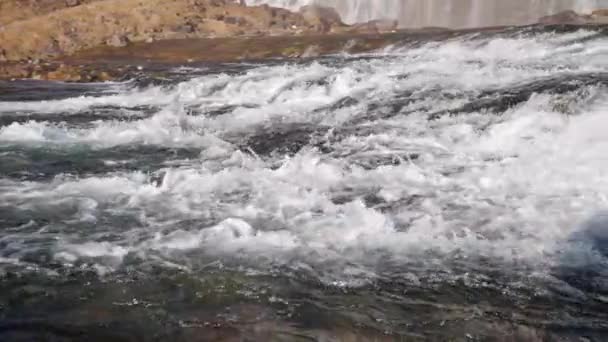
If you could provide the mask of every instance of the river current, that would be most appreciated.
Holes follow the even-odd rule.
[[[275,60],[165,68],[162,74],[142,74],[122,82],[89,84],[18,81],[0,83],[0,341],[121,341],[276,340],[283,341],[527,340],[602,341],[608,338],[608,33],[603,27],[530,27],[487,33],[479,32],[426,41],[410,40],[369,54],[332,56],[295,61]]]

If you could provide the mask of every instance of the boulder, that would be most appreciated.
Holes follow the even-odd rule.
[[[397,30],[398,26],[398,20],[380,19],[378,20],[374,20],[364,23],[357,24],[352,27],[350,31],[360,33],[376,33],[391,32]]]
[[[47,80],[56,81],[69,81],[76,82],[82,80],[82,77],[78,71],[72,68],[67,67],[62,64],[56,69],[52,71],[47,72],[46,74],[42,74],[42,78]]]
[[[596,9],[598,10],[594,10],[591,14],[591,17],[594,23],[601,24],[608,24],[608,9]]]
[[[308,23],[316,28],[316,30],[324,33],[333,31],[336,28],[341,28],[346,26],[342,21],[340,16],[337,11],[333,8],[314,5],[308,5],[302,7],[299,12]]]
[[[81,1],[79,0],[66,0],[65,3],[67,7],[72,7],[77,6],[81,4]]]
[[[540,24],[548,25],[565,24],[583,24],[588,22],[587,16],[579,14],[572,10],[568,10],[552,15],[542,17],[538,20]]]
[[[31,65],[27,64],[19,63],[0,63],[0,79],[16,79],[27,78],[31,76]]]
[[[591,15],[594,17],[608,17],[608,8],[604,9],[597,9],[592,11]]]
[[[127,37],[123,35],[115,34],[109,39],[105,42],[107,46],[118,47],[123,47],[129,44],[129,40]]]

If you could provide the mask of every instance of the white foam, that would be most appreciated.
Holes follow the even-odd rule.
[[[332,67],[315,63],[304,65],[287,65],[255,68],[242,75],[232,76],[223,74],[199,77],[167,89],[158,87],[144,90],[130,90],[124,94],[95,98],[81,98],[40,102],[0,102],[0,111],[43,111],[60,113],[67,110],[77,111],[100,105],[135,106],[163,106],[162,110],[150,118],[130,122],[116,121],[95,122],[92,128],[77,128],[37,121],[13,124],[0,128],[0,141],[18,142],[83,143],[104,147],[134,143],[149,144],[206,146],[207,141],[202,132],[238,132],[273,121],[292,122],[322,122],[331,126],[352,118],[352,110],[322,110],[337,101],[349,97],[367,102],[390,97],[396,93],[410,91],[417,92],[440,88],[449,93],[470,92],[473,96],[479,91],[506,86],[544,77],[585,72],[602,72],[607,64],[597,59],[598,49],[605,48],[607,39],[595,39],[581,47],[575,40],[592,37],[593,32],[582,30],[564,35],[544,34],[528,37],[513,38],[458,40],[426,44],[417,48],[393,49],[385,53],[390,59],[355,61],[340,67]],[[456,108],[465,101],[465,97],[447,100],[427,97],[410,103],[411,110],[433,106],[436,110]],[[223,106],[234,106],[231,111],[218,117],[189,116],[184,108],[195,108],[204,113]],[[588,59],[591,63],[580,63]]]
[[[529,264],[551,264],[562,245],[579,228],[577,224],[595,211],[605,207],[608,188],[608,164],[603,152],[608,144],[599,127],[606,125],[606,117],[593,109],[584,115],[566,118],[558,113],[540,110],[533,99],[524,105],[498,117],[485,118],[498,121],[488,131],[478,132],[475,127],[486,123],[465,117],[444,118],[438,123],[414,116],[401,119],[427,135],[411,140],[401,138],[393,132],[350,140],[365,148],[387,143],[393,150],[416,146],[426,139],[443,148],[425,150],[431,156],[397,166],[387,166],[366,170],[346,164],[344,160],[329,158],[314,151],[303,151],[278,169],[270,170],[262,163],[238,153],[239,159],[220,171],[171,169],[159,188],[149,185],[144,175],[137,174],[108,178],[95,178],[64,182],[60,180],[43,191],[29,188],[30,202],[44,205],[54,198],[87,197],[128,210],[139,207],[146,211],[148,222],[160,228],[168,217],[209,218],[212,213],[226,220],[214,226],[192,227],[187,231],[159,232],[135,249],[174,250],[200,249],[219,255],[276,256],[275,261],[296,253],[309,262],[345,260],[367,264],[388,252],[391,259],[406,262],[416,260],[433,251],[442,255],[456,253],[462,258],[484,255],[508,262],[523,261]],[[414,195],[423,198],[419,203],[403,207],[397,213],[385,214],[365,206],[356,196],[372,190],[389,202],[397,203]],[[342,205],[331,200],[341,194],[356,195]],[[464,167],[464,171],[448,176],[443,175],[444,169]]]
[[[58,177],[49,182],[21,182],[0,179],[0,206],[49,212],[67,207],[72,208],[62,222],[87,226],[103,215],[129,215],[139,223],[125,228],[111,244],[95,235],[60,236],[57,258],[71,262],[89,258],[115,269],[129,253],[192,269],[199,256],[238,259],[264,269],[278,265],[311,270],[324,279],[368,277],[391,265],[424,264],[429,270],[447,263],[484,257],[511,270],[520,264],[541,271],[564,262],[564,249],[578,256],[593,254],[594,245],[571,241],[585,227],[582,223],[608,205],[608,141],[603,128],[608,125],[608,93],[604,86],[590,84],[571,94],[536,94],[502,113],[473,112],[429,118],[429,114],[461,107],[486,92],[562,76],[573,78],[607,71],[608,65],[597,60],[608,41],[585,30],[561,35],[549,34],[511,38],[454,40],[386,50],[372,58],[327,65],[319,62],[256,67],[240,75],[203,75],[161,91],[166,102],[154,116],[134,121],[98,121],[84,127],[33,121],[0,127],[0,142],[13,144],[52,143],[58,148],[86,143],[102,148],[131,144],[201,147],[200,159],[181,166],[166,165],[161,181],[141,172],[123,172],[83,178]],[[324,153],[309,146],[285,159],[245,154],[226,142],[262,129],[293,123],[329,125],[330,153]],[[410,100],[395,114],[386,109],[370,110],[371,103],[387,104],[403,95]],[[342,136],[362,114],[374,122],[361,124],[357,129],[377,128],[365,133]],[[136,90],[122,96],[141,105],[163,102],[139,96]],[[397,162],[370,168],[360,166],[373,159],[392,158]],[[329,107],[348,96],[360,102],[334,110]],[[209,112],[227,105],[226,113],[210,117]]]

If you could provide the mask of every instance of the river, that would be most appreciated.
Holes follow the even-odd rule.
[[[120,82],[77,84],[36,81],[0,82],[0,339],[7,341],[115,341],[282,340],[286,341],[527,340],[604,341],[608,336],[608,33],[603,27],[529,27],[419,41],[411,40],[372,53],[311,58],[174,67]]]

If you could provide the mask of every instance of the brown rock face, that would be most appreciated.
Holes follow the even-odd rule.
[[[129,40],[128,39],[125,35],[121,35],[117,34],[115,35],[114,35],[109,39],[105,42],[106,45],[114,47],[123,47],[127,45],[128,45]]]
[[[597,9],[592,12],[591,16],[594,21],[599,24],[608,24],[608,9]]]
[[[583,24],[588,22],[588,18],[585,16],[577,13],[573,11],[565,11],[552,15],[543,17],[539,19],[539,23],[547,25],[562,24]]]
[[[310,9],[301,14],[266,6],[246,7],[231,0],[91,0],[65,0],[59,1],[43,0],[31,0],[38,5],[37,10],[46,14],[33,16],[35,11],[24,12],[20,20],[10,22],[2,11],[5,24],[0,31],[0,50],[4,51],[4,59],[11,61],[31,59],[48,59],[103,45],[120,47],[132,42],[182,38],[249,36],[264,34],[273,35],[289,35],[332,31],[333,25],[343,26],[336,13],[328,9]],[[0,2],[6,9],[9,4],[15,5],[19,0],[5,0]],[[43,6],[43,1],[55,4]]]
[[[8,24],[12,22],[28,19],[37,16],[47,14],[54,11],[69,7],[91,2],[96,0],[0,0],[0,27]]]
[[[81,0],[65,0],[66,6],[69,7],[73,7],[81,4]]]
[[[597,9],[593,11],[591,15],[595,17],[608,17],[608,8],[606,9]]]
[[[390,32],[396,30],[398,26],[398,20],[373,20],[368,22],[355,25],[352,27],[351,31],[355,32],[366,33],[375,33]]]
[[[31,75],[31,70],[28,70],[28,65],[21,63],[0,63],[0,79],[24,78],[29,78]]]
[[[325,33],[329,32],[333,30],[338,30],[346,26],[342,21],[340,16],[337,11],[333,8],[319,6],[313,5],[302,7],[299,11],[303,18],[311,24],[320,29],[321,32]]]
[[[572,24],[599,25],[603,25],[608,24],[608,9],[599,9],[592,11],[590,15],[584,14],[580,14],[573,11],[566,11],[558,13],[554,15],[543,17],[539,19],[539,23],[548,25],[559,24]]]

